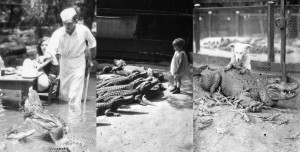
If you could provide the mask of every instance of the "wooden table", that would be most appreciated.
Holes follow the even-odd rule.
[[[12,74],[14,75],[5,75],[0,77],[0,89],[21,90],[21,98],[27,98],[28,96],[29,88],[32,87],[33,87],[33,89],[37,90],[37,78],[23,78],[20,76],[16,74]]]

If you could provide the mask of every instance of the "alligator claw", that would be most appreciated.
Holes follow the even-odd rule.
[[[120,113],[116,113],[112,111],[110,110],[112,109],[108,109],[105,111],[105,115],[108,117],[113,117],[111,116],[118,117],[120,116]]]

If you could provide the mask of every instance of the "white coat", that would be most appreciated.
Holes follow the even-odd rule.
[[[48,47],[46,51],[51,53],[53,58],[56,53],[61,55],[60,62],[60,74],[59,72],[60,80],[60,99],[68,102],[72,104],[76,104],[81,103],[84,85],[84,77],[86,65],[85,55],[85,51],[87,46],[86,41],[88,42],[88,48],[92,48],[96,47],[96,41],[90,30],[84,25],[76,24],[76,27],[73,33],[70,35],[66,32],[64,26],[56,30],[51,37]]]

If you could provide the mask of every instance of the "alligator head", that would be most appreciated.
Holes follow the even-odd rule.
[[[114,64],[119,67],[124,66],[126,66],[126,62],[124,60],[120,59],[121,60],[115,59],[114,60]]]
[[[147,80],[147,81],[142,82],[136,89],[143,93],[145,93],[155,86],[155,85],[159,83],[159,80],[158,79],[154,79],[150,78],[148,79]]]
[[[142,77],[146,77],[147,76],[147,72],[133,71],[135,72],[131,72],[133,73],[126,77],[132,80],[134,80]]]
[[[263,92],[260,92],[260,96],[265,104],[271,106],[275,104],[276,104],[277,101],[281,100],[285,100],[293,98],[298,94],[299,90],[299,85],[297,82],[287,83],[286,83],[282,81],[278,78],[268,78],[267,83]]]
[[[145,81],[145,79],[141,78],[139,78],[135,80],[130,83],[130,85],[134,86],[133,87],[133,88],[137,88],[141,83]]]
[[[25,119],[28,120],[30,120],[37,124],[39,126],[48,131],[52,140],[55,141],[56,141],[62,138],[67,131],[67,124],[59,117],[52,114],[48,114],[37,112],[27,112],[25,115]]]

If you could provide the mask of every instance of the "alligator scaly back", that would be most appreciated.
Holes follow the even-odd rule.
[[[112,97],[119,96],[134,95],[138,94],[139,92],[139,90],[133,89],[129,90],[121,90],[110,92],[98,97],[96,100],[96,102],[105,102],[105,99]]]
[[[98,95],[102,95],[108,92],[120,90],[126,90],[135,89],[135,87],[144,81],[142,78],[138,78],[140,79],[137,79],[133,81],[126,85],[120,85],[105,87],[100,88],[96,89]]]
[[[28,99],[26,99],[24,106],[25,111],[28,112],[38,111],[39,112],[43,112],[43,107],[41,101],[37,92],[31,88],[30,87],[28,95]]]
[[[96,86],[96,89],[109,86],[119,85],[123,85],[127,84],[136,79],[139,78],[148,76],[148,73],[146,72],[141,72],[143,73],[137,72],[135,72],[130,75],[125,77],[121,77],[113,79],[105,80],[100,83]]]

